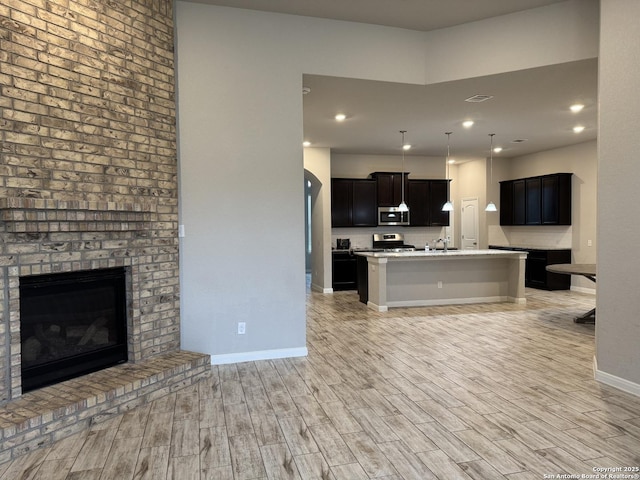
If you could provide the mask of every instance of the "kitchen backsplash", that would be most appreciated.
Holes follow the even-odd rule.
[[[572,248],[572,226],[515,226],[503,227],[496,225],[489,225],[488,245],[494,245],[519,246],[539,248]],[[389,227],[379,228],[344,228],[332,229],[332,248],[336,248],[338,238],[350,240],[351,249],[372,248],[372,234],[377,233],[402,233],[406,244],[422,248],[428,240],[432,246],[434,241],[446,235],[450,235],[448,227],[414,227],[410,228],[402,227]],[[456,239],[452,237],[450,246],[458,247]]]
[[[572,226],[508,226],[489,230],[489,244],[546,248],[572,248]]]
[[[402,233],[404,236],[404,243],[419,247],[423,247],[428,240],[432,246],[434,240],[441,238],[445,232],[445,228],[441,227],[411,227],[413,228],[399,227],[395,229],[391,227],[383,228],[352,228],[341,228],[332,230],[332,248],[336,248],[337,240],[339,238],[343,239],[348,238],[352,249],[372,248],[372,237],[374,233]]]

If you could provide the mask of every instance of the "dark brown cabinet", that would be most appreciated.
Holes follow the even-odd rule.
[[[332,227],[368,227],[377,226],[377,185],[375,180],[361,179],[337,179],[332,179],[331,186],[331,209]]]
[[[429,198],[430,220],[430,226],[449,226],[449,212],[442,211],[443,205],[448,201],[448,192],[449,180],[430,180],[430,194]]]
[[[353,192],[353,181],[348,179],[332,179],[331,184],[331,219],[332,227],[347,227],[352,225],[352,214]]]
[[[521,251],[525,251],[528,253],[525,267],[525,286],[527,287],[548,290],[566,290],[570,289],[570,275],[551,273],[546,270],[547,265],[566,263],[571,263],[571,249],[556,249],[552,250],[527,248],[521,247],[507,247],[490,245],[489,249],[501,249]]]
[[[373,227],[378,226],[378,206],[398,206],[402,199],[401,182],[401,174],[381,173],[377,172],[371,174],[369,179],[333,178],[331,182],[331,211],[332,227]],[[450,221],[449,212],[443,212],[442,207],[448,198],[448,180],[442,179],[429,179],[407,180],[405,175],[405,199],[410,211],[410,226],[448,226]],[[382,197],[387,197],[387,205],[380,205],[382,191]],[[399,196],[395,199],[396,191]]]
[[[500,182],[500,225],[571,225],[571,173],[559,173]]]
[[[537,177],[535,178],[529,178],[525,180],[525,225],[541,225],[541,179]]]
[[[407,204],[409,208],[410,216],[410,226],[429,226],[430,222],[430,211],[428,203],[429,203],[430,185],[428,180],[412,180],[408,182],[407,195]]]
[[[500,210],[499,208],[500,225],[512,225],[514,221],[513,200],[513,182],[509,181],[500,182]]]
[[[333,290],[356,290],[357,286],[357,257],[351,252],[347,250],[343,251],[332,251],[332,286]]]
[[[525,195],[525,180],[517,180],[513,182],[513,194],[512,199],[513,203],[512,207],[513,215],[513,225],[524,225],[526,220],[525,213],[526,196]]]
[[[377,182],[377,206],[384,207],[389,207],[398,206],[402,201],[402,181],[404,176],[405,199],[406,202],[407,190],[408,172],[405,172],[404,175],[400,172],[374,172],[369,176]]]
[[[571,197],[572,193],[571,186],[571,174],[557,174],[559,175],[545,176],[541,178],[542,200],[542,204],[541,208],[542,216],[541,220],[543,225],[571,225]]]
[[[442,207],[447,200],[448,192],[447,186],[449,180],[409,180],[407,186],[407,203],[410,213],[410,226],[449,226],[449,212],[443,212]]]

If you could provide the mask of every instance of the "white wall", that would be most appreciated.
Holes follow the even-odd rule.
[[[302,125],[302,74],[316,74],[420,84],[433,79],[435,65],[439,81],[595,57],[597,42],[588,27],[592,24],[591,0],[563,4],[563,8],[538,9],[509,16],[509,42],[500,42],[503,36],[492,20],[467,25],[470,30],[448,29],[426,34],[407,30],[206,5],[177,1],[176,6],[181,224],[185,224],[186,236],[181,243],[182,347],[212,354],[216,362],[305,353],[305,293]],[[482,55],[468,55],[474,45],[493,45],[491,52],[483,48]],[[236,335],[238,321],[247,321],[247,335]],[[451,39],[474,40],[453,49]],[[505,54],[513,45],[523,45],[516,55]],[[441,65],[444,54],[450,54],[451,61]],[[469,76],[460,71],[460,66],[468,68]]]
[[[336,178],[367,178],[372,172],[402,172],[402,155],[359,155],[337,154],[333,153],[331,157],[331,177]],[[444,157],[434,157],[405,155],[405,170],[408,174],[408,179],[445,179],[445,164]]]
[[[487,75],[568,62],[581,58],[593,58],[598,48],[598,0],[570,0],[565,2],[431,32],[427,33],[427,83],[435,83]]]
[[[331,194],[330,173],[331,165],[330,148],[304,148],[304,168],[312,177],[312,204],[311,225],[312,235],[311,288],[315,291],[330,293],[332,289],[331,229],[326,227],[331,224]]]
[[[640,82],[640,31],[636,22],[640,16],[640,3],[636,0],[601,0],[601,15],[599,78],[598,199],[598,271],[596,340],[598,379],[626,388],[640,396],[640,298],[637,279],[640,268],[640,257],[635,250],[640,243],[640,229],[637,224],[640,213],[639,163],[640,137],[637,132],[640,119],[635,93]]]

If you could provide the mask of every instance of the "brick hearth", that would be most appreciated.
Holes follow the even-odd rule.
[[[78,432],[103,419],[124,412],[174,391],[193,384],[211,375],[210,355],[182,351],[158,356],[135,364],[123,364],[27,393],[0,408],[0,464],[35,449]]]

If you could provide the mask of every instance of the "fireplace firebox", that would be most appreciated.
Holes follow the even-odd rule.
[[[127,335],[126,268],[109,268],[95,270],[27,276],[20,278],[20,313],[22,393],[89,373],[127,361]]]

